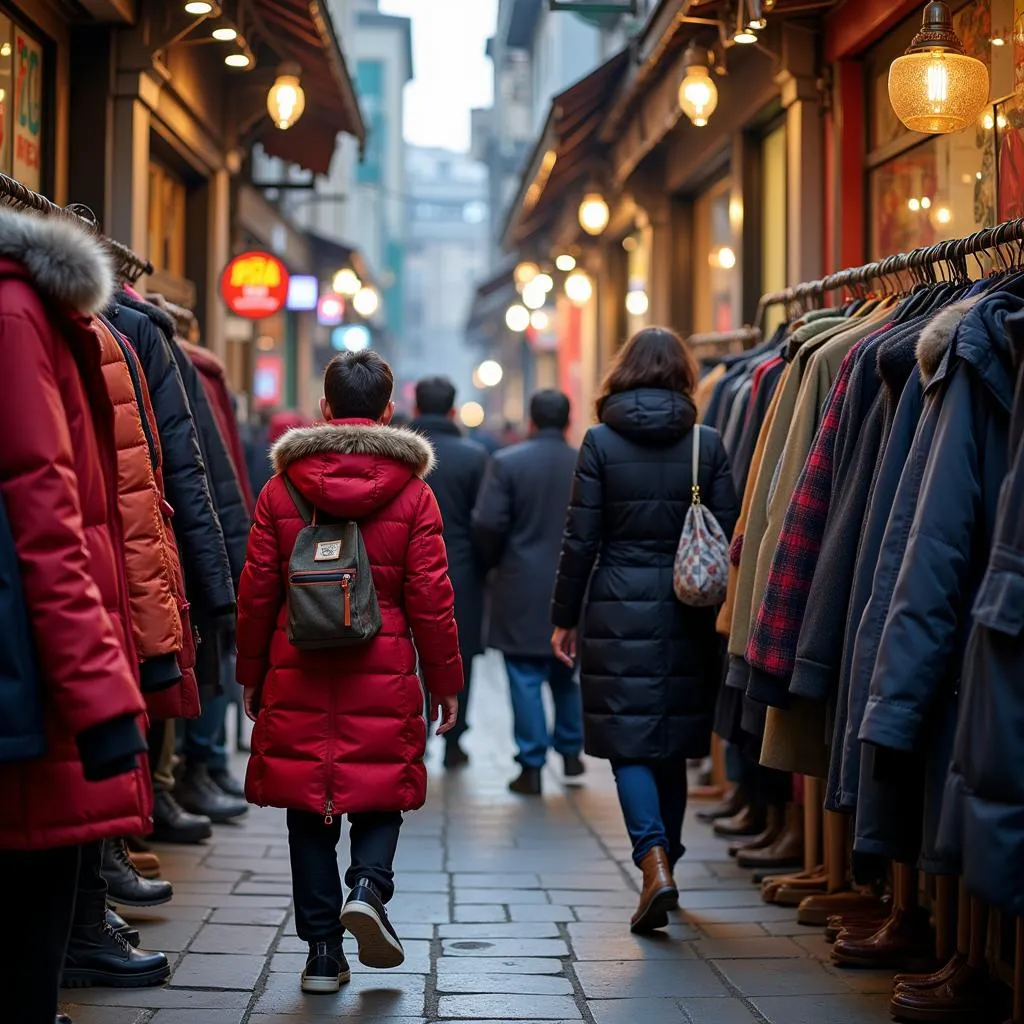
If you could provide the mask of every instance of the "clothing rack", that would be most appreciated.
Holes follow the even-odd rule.
[[[97,235],[114,260],[115,269],[122,280],[135,284],[142,276],[153,272],[153,264],[137,255],[128,247],[117,241],[99,233],[96,218],[88,208],[80,205],[61,207],[46,197],[30,189],[18,180],[0,172],[0,204],[28,209],[45,215],[70,220],[84,226]]]
[[[713,359],[718,356],[737,350],[749,347],[760,341],[762,331],[757,327],[746,326],[732,331],[703,333],[690,335],[687,340],[689,345],[695,349],[698,357],[702,359]]]

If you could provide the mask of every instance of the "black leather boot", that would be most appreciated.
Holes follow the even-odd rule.
[[[73,1024],[72,1019],[66,1015],[62,1013],[58,1013],[55,1019],[55,1024]]]
[[[112,930],[106,920],[106,893],[101,890],[96,892],[78,890],[75,915],[64,963],[62,985],[68,988],[80,988],[97,986],[119,988],[136,988],[160,985],[170,976],[170,966],[164,953],[143,953],[131,947],[123,937]]]
[[[212,823],[224,824],[246,814],[249,806],[245,800],[228,795],[215,784],[205,764],[189,764],[186,768],[182,777],[175,790],[175,798],[185,810],[198,815],[205,815]]]
[[[112,909],[108,905],[105,917],[108,925],[112,930],[123,937],[131,946],[136,947],[140,946],[140,933]]]
[[[209,771],[210,778],[217,787],[223,792],[230,796],[243,799],[245,795],[244,790],[244,785],[237,779],[233,776],[227,768],[217,768]]]
[[[198,844],[212,836],[211,820],[207,816],[191,814],[184,810],[169,791],[157,787],[154,791],[154,828],[151,839],[158,842],[177,844]]]
[[[101,872],[108,888],[108,897],[111,903],[124,906],[141,907],[159,906],[170,901],[173,895],[173,888],[170,882],[159,880],[146,880],[139,875],[131,861],[123,839],[109,839],[104,842]]]
[[[542,770],[539,768],[524,766],[519,777],[509,783],[509,791],[520,795],[535,796],[540,796],[542,791]]]

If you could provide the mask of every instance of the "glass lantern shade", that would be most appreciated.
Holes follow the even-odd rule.
[[[888,82],[889,96],[894,112],[909,130],[931,134],[948,134],[961,131],[976,122],[989,101],[989,78],[987,66],[981,61],[963,54],[940,49],[909,52],[899,57],[890,66]]]
[[[678,99],[680,107],[694,125],[698,127],[706,126],[711,115],[717,107],[718,91],[707,66],[695,65],[688,67],[686,76],[680,85]]]

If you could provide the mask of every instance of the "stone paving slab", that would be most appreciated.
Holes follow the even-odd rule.
[[[177,885],[173,903],[149,910],[126,912],[142,931],[143,945],[167,951],[174,967],[170,983],[154,990],[79,990],[64,994],[75,1024],[316,1024],[320,1021],[360,1021],[366,1024],[530,1024],[752,1024],[888,1024],[889,973],[849,971],[834,968],[820,931],[796,925],[794,909],[764,905],[748,873],[737,868],[710,829],[692,820],[686,825],[687,856],[676,871],[682,907],[661,935],[637,938],[627,929],[639,883],[608,766],[590,760],[584,786],[563,787],[554,758],[542,800],[522,799],[509,794],[505,784],[514,775],[505,679],[492,658],[478,659],[468,744],[473,763],[468,771],[445,775],[436,746],[429,755],[430,789],[426,810],[407,816],[396,864],[397,893],[389,912],[405,944],[407,960],[398,971],[376,972],[359,964],[351,938],[345,944],[354,977],[337,996],[304,996],[298,986],[307,946],[296,937],[284,816],[279,810],[254,808],[237,826],[216,828],[212,839],[201,847],[158,847],[166,876]],[[338,853],[346,864],[347,837]]]

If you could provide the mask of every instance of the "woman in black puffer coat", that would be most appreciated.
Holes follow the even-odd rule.
[[[587,754],[611,760],[625,820],[645,885],[631,929],[642,932],[665,925],[678,896],[670,873],[684,851],[680,838],[686,803],[686,760],[707,755],[722,655],[715,627],[716,610],[685,607],[673,593],[673,562],[692,492],[692,443],[697,411],[691,396],[699,371],[683,341],[668,329],[650,327],[638,333],[621,351],[596,406],[600,423],[588,431],[580,451],[563,542],[552,610],[554,651],[567,664],[575,661],[578,626]],[[699,479],[702,500],[730,537],[739,509],[727,456],[717,432],[701,427]]]

